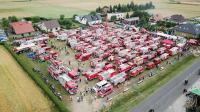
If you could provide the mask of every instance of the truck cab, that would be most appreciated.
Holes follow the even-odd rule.
[[[96,93],[107,85],[109,84],[109,82],[105,80],[103,80],[97,83],[96,84],[92,89],[95,91],[93,92],[97,92]]]
[[[65,73],[61,75],[58,77],[58,79],[59,81],[62,86],[71,94],[76,94],[77,92],[78,87],[77,83],[73,80],[66,74]]]

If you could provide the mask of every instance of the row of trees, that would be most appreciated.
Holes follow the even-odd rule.
[[[73,24],[72,20],[68,18],[65,18],[65,15],[60,15],[60,18],[58,20],[60,25],[64,28],[68,29],[72,28]]]
[[[44,17],[34,16],[30,17],[18,18],[15,16],[10,16],[7,18],[2,18],[1,23],[0,21],[0,25],[3,29],[8,30],[9,26],[10,23],[19,21],[19,20],[23,19],[27,21],[31,21],[33,23],[37,23],[43,21],[50,20]],[[74,23],[76,22],[72,20],[74,19],[69,18],[65,18],[65,17],[64,15],[60,15],[60,18],[58,20],[60,24],[63,28],[67,28],[68,29],[72,28]]]
[[[151,2],[144,4],[139,5],[135,4],[133,3],[135,2],[130,2],[132,3],[129,3],[125,5],[118,4],[118,5],[111,6],[111,4],[109,7],[103,6],[105,7],[98,7],[96,10],[97,13],[104,13],[104,11],[107,7],[108,10],[106,10],[110,13],[117,12],[128,12],[132,11],[141,10],[154,9],[155,7],[152,2]]]

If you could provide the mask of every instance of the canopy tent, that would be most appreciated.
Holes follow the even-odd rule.
[[[200,89],[192,89],[190,92],[196,95],[200,96]]]
[[[166,44],[171,45],[175,43],[171,40],[166,39],[161,42],[164,44]]]

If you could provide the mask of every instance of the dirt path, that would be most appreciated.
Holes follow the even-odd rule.
[[[8,52],[1,46],[0,47],[0,112],[50,112],[51,110],[51,102],[49,102],[47,98],[46,99],[40,90],[34,83],[20,67]]]

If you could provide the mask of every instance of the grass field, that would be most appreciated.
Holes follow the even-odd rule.
[[[177,13],[180,13],[188,17],[200,16],[200,14],[199,5],[193,4],[172,4],[167,0],[83,0],[33,0],[30,2],[26,2],[30,0],[0,0],[0,17],[5,17],[13,15],[24,17],[22,16],[34,16],[39,15],[37,16],[52,17],[59,17],[60,13],[66,15],[66,17],[72,17],[74,13],[75,14],[84,14],[88,13],[93,10],[94,10],[99,6],[103,6],[112,4],[112,5],[120,3],[122,4],[127,3],[133,1],[136,3],[145,3],[151,1],[155,4],[156,8],[157,9],[151,10],[150,11],[150,12],[155,13],[160,13],[164,15],[162,16],[166,16]],[[184,0],[184,2],[199,2],[199,0]]]
[[[0,86],[0,112],[49,112],[53,111],[51,108],[52,103],[48,101],[48,99],[43,95],[41,91],[34,83],[29,77],[21,68],[12,57],[3,47],[4,46],[0,46]]]

